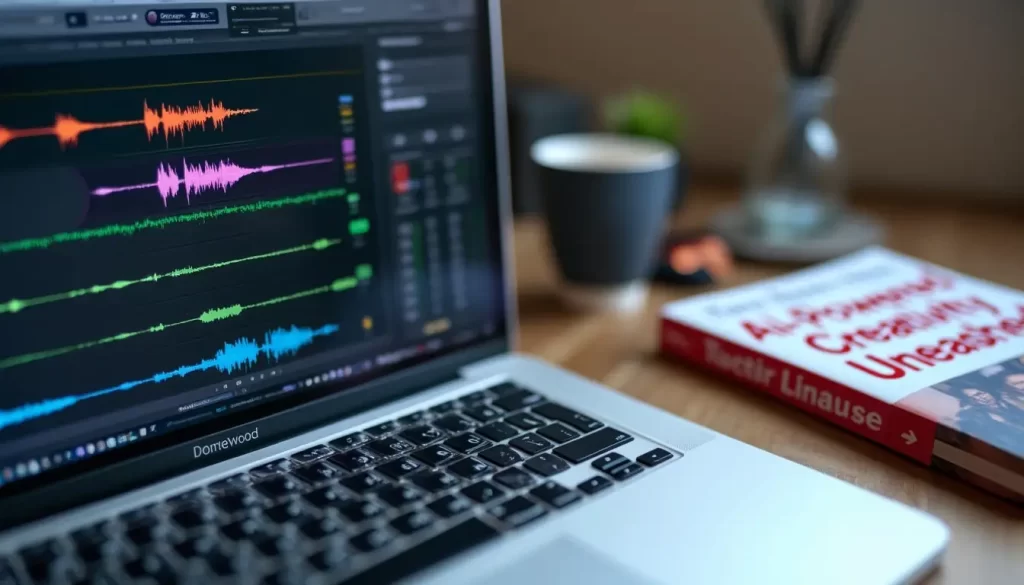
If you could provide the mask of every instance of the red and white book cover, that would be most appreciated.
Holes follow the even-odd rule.
[[[1024,293],[958,273],[881,248],[872,248],[778,278],[669,303],[662,310],[661,348],[664,353],[710,369],[887,446],[911,458],[963,478],[1008,499],[1024,503]]]

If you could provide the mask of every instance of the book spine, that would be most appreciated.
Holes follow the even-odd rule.
[[[758,390],[763,391],[802,410],[882,444],[891,449],[927,465],[931,464],[937,424],[921,416],[789,363],[782,361],[677,321],[662,318],[661,352],[709,369]]]

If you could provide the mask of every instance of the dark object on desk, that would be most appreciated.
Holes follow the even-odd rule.
[[[769,19],[778,37],[790,78],[816,78],[828,75],[829,71],[851,21],[856,8],[857,0],[823,0],[816,42],[812,42],[812,58],[809,62],[803,58],[802,39],[799,23],[804,22],[804,8],[802,0],[764,0]]]
[[[550,240],[562,279],[559,291],[568,303],[584,310],[634,311],[642,307],[647,294],[651,265],[661,244],[663,229],[677,191],[676,184],[679,154],[670,144],[653,139],[614,134],[577,134],[547,137],[532,147],[532,158],[540,168],[544,208]]]
[[[731,252],[725,241],[713,234],[705,232],[681,232],[669,234],[666,238],[659,258],[654,276],[654,280],[677,285],[705,285],[717,283],[728,277],[734,270],[734,264]]]
[[[540,213],[542,209],[538,171],[530,158],[530,146],[541,138],[557,134],[583,132],[589,129],[592,108],[588,100],[582,96],[552,86],[523,82],[512,82],[508,91],[509,136],[514,213],[518,215]]]

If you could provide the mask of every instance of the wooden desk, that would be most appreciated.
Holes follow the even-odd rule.
[[[527,218],[516,223],[516,247],[521,349],[735,438],[929,512],[943,519],[952,529],[952,541],[942,569],[926,582],[930,584],[1024,584],[1024,512],[968,485],[929,470],[868,441],[768,398],[691,368],[661,359],[657,354],[657,314],[662,303],[707,290],[656,285],[644,313],[630,317],[573,314],[563,309],[554,293],[557,282],[542,222]],[[973,275],[1024,290],[1024,211],[976,209],[969,205],[924,205],[918,203],[862,205],[862,209],[885,221],[890,230],[889,247]],[[687,204],[677,223],[681,226],[699,226],[715,211],[736,199],[729,189],[702,189]],[[783,273],[782,267],[743,264],[728,285],[744,283]]]

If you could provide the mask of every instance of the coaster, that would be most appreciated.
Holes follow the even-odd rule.
[[[641,280],[619,285],[612,285],[602,286],[562,283],[558,290],[563,302],[575,310],[586,312],[600,312],[633,313],[642,310],[648,296],[649,286],[646,281]]]
[[[854,214],[846,214],[835,228],[828,233],[792,242],[771,242],[747,230],[745,211],[738,205],[715,216],[711,222],[711,229],[725,239],[736,256],[750,260],[774,262],[801,263],[814,263],[832,259],[874,245],[881,244],[884,238],[884,231],[878,223],[865,216]]]

